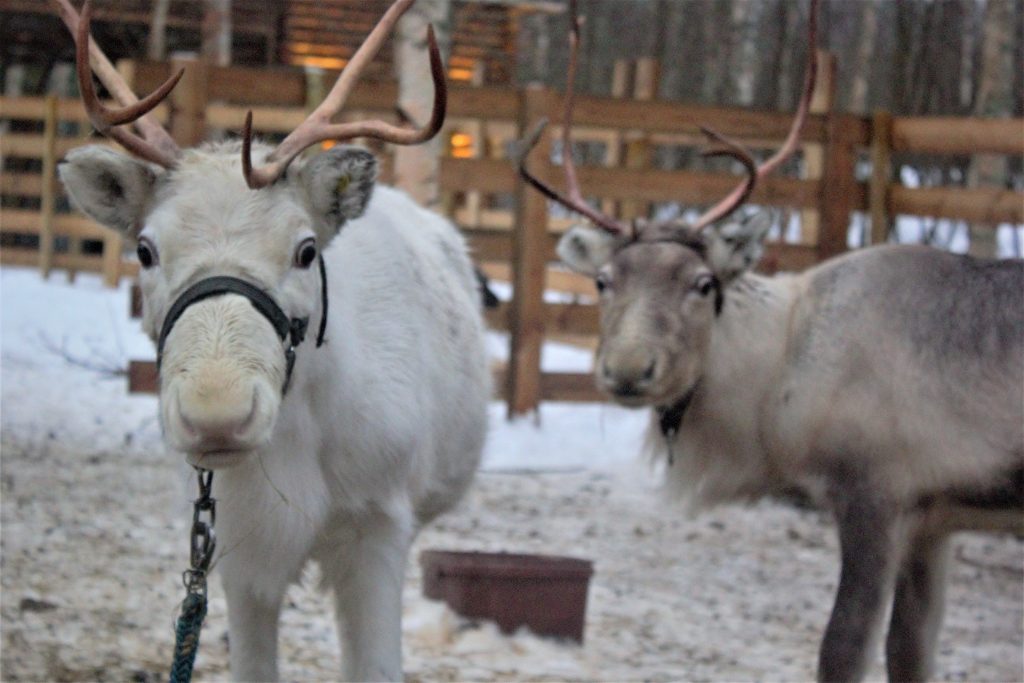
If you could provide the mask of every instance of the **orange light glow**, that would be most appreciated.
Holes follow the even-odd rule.
[[[339,58],[310,56],[304,57],[293,58],[292,63],[303,66],[318,67],[327,70],[340,70],[344,68],[348,60]]]
[[[321,143],[321,150],[328,150],[334,147],[337,143],[333,140],[326,140]]]
[[[473,158],[473,153],[470,148],[454,148],[451,153],[451,156],[455,158]]]
[[[471,146],[473,142],[472,136],[464,133],[453,133],[450,140],[452,146],[458,148],[462,148]]]
[[[448,73],[449,78],[454,81],[470,81],[473,77],[473,71],[469,69],[457,68],[449,68]]]

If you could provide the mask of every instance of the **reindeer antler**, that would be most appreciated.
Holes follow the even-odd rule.
[[[576,0],[570,0],[569,16],[570,20],[570,51],[567,75],[562,127],[562,149],[563,165],[566,181],[567,196],[562,194],[537,178],[526,168],[526,159],[531,150],[535,147],[548,120],[542,119],[522,143],[518,156],[518,170],[523,179],[547,197],[569,209],[586,217],[596,225],[613,234],[624,234],[633,229],[629,224],[615,219],[589,205],[583,197],[580,191],[573,158],[571,136],[572,114],[574,102],[574,87],[580,38],[580,27],[582,22],[577,13]]]
[[[754,187],[755,183],[783,163],[797,148],[801,131],[806,120],[817,75],[817,20],[819,0],[811,0],[808,21],[808,62],[801,97],[789,133],[781,148],[767,160],[757,166],[752,174],[748,168],[750,176],[725,197],[698,217],[690,228],[695,231],[701,230],[709,225],[726,217],[739,208],[748,198]],[[720,142],[724,140],[722,136],[714,134]],[[703,129],[707,134],[710,129]]]
[[[748,150],[736,142],[708,127],[700,126],[703,133],[722,146],[702,153],[704,157],[728,156],[742,162],[748,176],[728,195],[702,214],[690,228],[697,231],[729,215],[743,204],[753,191],[758,181],[785,161],[796,148],[803,125],[806,119],[817,73],[816,34],[818,0],[811,0],[809,23],[809,57],[801,99],[789,133],[782,147],[764,163],[757,165]],[[530,151],[535,147],[546,124],[546,119],[541,120],[523,141],[518,156],[518,167],[521,177],[548,198],[589,219],[599,227],[613,234],[624,234],[633,229],[629,224],[612,218],[587,204],[579,189],[572,153],[570,133],[574,100],[574,86],[581,20],[577,16],[576,0],[570,0],[570,51],[562,129],[563,163],[566,179],[567,195],[562,194],[534,176],[526,167],[526,159]]]
[[[419,144],[433,137],[443,125],[446,111],[447,93],[444,70],[433,29],[428,27],[427,37],[431,71],[435,94],[432,114],[428,123],[420,129],[406,128],[378,120],[331,124],[330,119],[340,111],[364,68],[374,58],[399,19],[416,0],[397,0],[386,12],[346,66],[323,102],[267,157],[265,166],[253,169],[251,159],[251,111],[247,117],[243,137],[243,172],[250,188],[255,189],[269,185],[279,178],[294,158],[311,145],[327,140],[344,140],[360,137],[369,137],[401,145]]]
[[[82,99],[91,122],[97,131],[115,140],[136,156],[167,168],[173,168],[182,151],[164,128],[147,116],[173,89],[184,73],[181,69],[141,102],[90,36],[91,6],[90,0],[85,0],[80,17],[68,0],[53,0],[64,22],[74,37],[76,45],[76,70]],[[99,101],[92,79],[93,72],[121,105],[122,109],[110,109]],[[132,122],[140,135],[119,127]],[[93,63],[90,67],[90,56]]]

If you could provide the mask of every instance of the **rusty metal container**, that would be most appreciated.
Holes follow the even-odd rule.
[[[446,602],[456,613],[471,619],[488,619],[497,623],[502,632],[511,633],[525,624],[534,634],[570,639],[583,643],[585,610],[590,577],[593,573],[592,563],[587,560],[565,557],[522,554],[426,550],[421,553],[420,560],[423,573],[423,592],[426,597]]]

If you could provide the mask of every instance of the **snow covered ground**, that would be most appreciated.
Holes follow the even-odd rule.
[[[774,502],[723,509],[691,519],[658,495],[657,476],[636,460],[644,414],[603,405],[544,404],[538,420],[505,421],[503,404],[494,403],[484,468],[463,504],[423,533],[416,544],[405,592],[405,669],[408,680],[812,680],[817,645],[828,614],[838,570],[834,532],[824,515]],[[186,555],[191,483],[180,463],[161,446],[154,396],[127,396],[122,370],[128,359],[153,357],[152,346],[127,316],[127,289],[109,291],[87,275],[71,286],[59,275],[44,283],[35,272],[0,268],[0,439],[0,566],[2,625],[1,680],[158,680],[166,677]],[[421,596],[418,552],[426,548],[493,550],[573,555],[594,560],[584,646],[565,644],[523,633],[503,637],[489,624],[468,622]],[[1009,536],[965,535],[958,537],[938,665],[943,680],[1024,681],[1024,542]],[[303,582],[290,591],[281,629],[282,677],[287,680],[336,679],[338,654],[328,601],[316,592],[313,569]],[[216,581],[197,666],[197,680],[218,680],[227,676],[224,598]],[[590,354],[552,344],[545,349],[545,367],[587,370]],[[501,335],[490,339],[496,356],[504,351]],[[882,676],[880,654],[872,677]]]

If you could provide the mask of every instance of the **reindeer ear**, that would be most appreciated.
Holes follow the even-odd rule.
[[[306,198],[314,217],[321,222],[331,237],[349,220],[357,218],[363,214],[371,197],[378,171],[377,160],[371,152],[361,147],[339,145],[314,157],[300,169],[297,182],[304,188]]]
[[[772,225],[772,213],[768,211],[759,211],[746,216],[733,218],[722,224],[709,229],[705,236],[707,247],[707,260],[711,268],[722,283],[726,284],[755,266],[763,254],[764,248],[763,243]]]
[[[617,237],[605,231],[582,226],[573,226],[562,236],[557,245],[556,252],[563,262],[576,272],[593,277],[597,275],[598,271],[612,259]]]
[[[157,174],[149,164],[124,155],[106,147],[91,145],[71,150],[58,167],[58,173],[74,205],[85,214],[102,224],[118,231],[133,239],[141,229],[150,200],[153,195]]]

